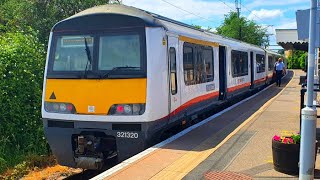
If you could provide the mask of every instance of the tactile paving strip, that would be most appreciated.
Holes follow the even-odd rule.
[[[207,172],[204,176],[206,180],[253,180],[253,178],[247,175],[235,172],[225,171],[214,171],[212,172]]]

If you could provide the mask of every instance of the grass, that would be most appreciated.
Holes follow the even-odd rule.
[[[56,165],[57,163],[54,157],[52,156],[42,156],[34,155],[30,155],[24,158],[26,159],[20,163],[16,165],[12,168],[7,169],[1,176],[0,174],[0,179],[9,179],[7,180],[16,179],[20,179],[31,171],[32,171],[49,167],[50,166]]]
[[[50,153],[50,149],[49,149],[47,144],[41,132],[39,133],[29,134],[27,133],[23,134],[21,133],[20,135],[13,132],[10,133],[12,133],[12,137],[8,138],[10,140],[4,140],[0,136],[0,174],[1,174],[8,169],[13,167],[23,162],[23,161],[27,161],[33,163],[37,163],[40,158],[36,158],[38,157],[42,157],[43,155],[47,155],[47,157]],[[11,138],[14,137],[16,138]]]
[[[27,126],[25,126],[25,133],[17,133],[17,131],[10,131],[10,129],[3,133],[8,136],[11,135],[10,138],[3,138],[7,136],[4,136],[0,137],[0,179],[18,179],[22,177],[26,174],[31,170],[35,168],[42,168],[56,164],[56,162],[50,153],[50,150],[47,143],[43,136],[43,132],[41,126],[37,128],[33,127],[33,131],[28,131]]]

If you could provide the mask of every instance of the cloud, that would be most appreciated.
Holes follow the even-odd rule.
[[[300,4],[304,4],[307,2],[304,0],[289,0],[285,1],[281,0],[256,0],[251,3],[248,3],[246,6],[249,8],[253,9],[259,7],[275,6],[279,7],[280,6],[288,7],[288,6]]]
[[[151,0],[122,0],[123,4],[135,7],[155,13],[175,20],[182,21],[187,21],[198,20],[207,21],[211,23],[220,23],[223,18],[225,13],[226,14],[231,11],[234,6],[234,3],[227,3],[225,4],[221,2],[217,1],[192,0],[177,0],[173,1],[165,0],[155,0],[149,1]]]
[[[292,22],[287,22],[282,24],[275,27],[277,29],[296,29],[297,27],[296,21],[294,20],[290,21]]]
[[[274,19],[278,17],[283,16],[283,11],[279,10],[281,9],[277,9],[271,10],[262,9],[260,10],[256,10],[250,11],[252,12],[248,15],[248,19],[257,20],[262,20],[266,19],[267,20]]]

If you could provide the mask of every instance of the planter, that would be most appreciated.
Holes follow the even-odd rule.
[[[300,144],[285,144],[278,141],[272,140],[272,148],[273,160],[274,168],[276,171],[292,175],[298,175],[299,173],[299,160],[300,148]],[[315,159],[316,159],[318,143],[317,142],[315,146],[316,148],[315,155]]]
[[[275,170],[284,173],[292,175],[296,175],[299,174],[299,165],[298,167],[299,162],[300,144],[286,144],[273,140],[272,141],[272,149],[274,168]]]

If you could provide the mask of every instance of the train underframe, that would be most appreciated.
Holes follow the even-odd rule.
[[[131,124],[125,123],[121,124],[117,123],[93,122],[73,121],[49,119],[44,119],[44,126],[45,134],[53,154],[54,154],[57,159],[59,164],[71,167],[77,167],[87,169],[101,169],[109,159],[114,158],[118,161],[122,161],[144,150],[149,145],[149,134],[153,134],[147,130],[150,123]],[[142,126],[140,130],[136,130],[138,126]]]

